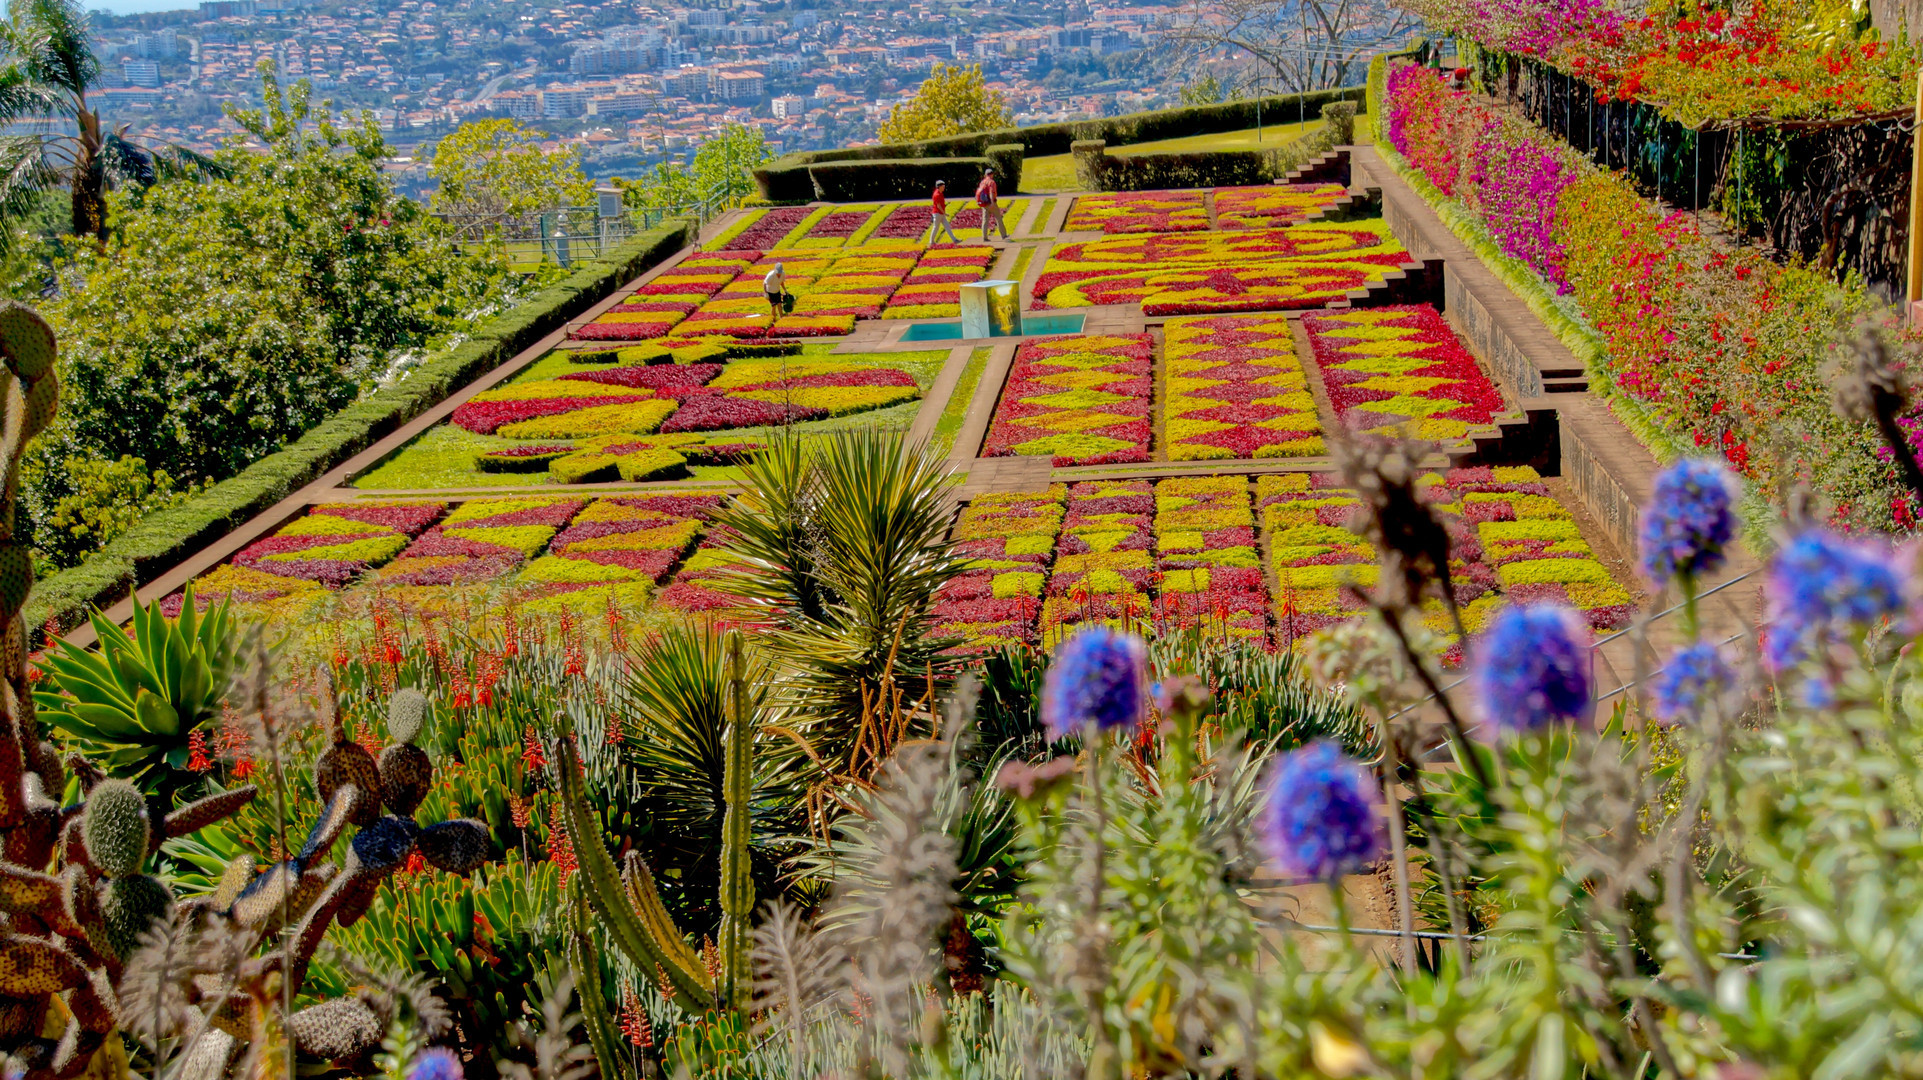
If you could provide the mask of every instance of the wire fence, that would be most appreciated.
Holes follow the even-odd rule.
[[[454,231],[456,242],[465,246],[503,247],[511,265],[553,262],[565,268],[577,260],[599,258],[618,245],[673,218],[691,218],[699,228],[741,203],[742,194],[724,185],[715,185],[697,198],[677,203],[631,207],[625,205],[625,193],[611,189],[604,190],[598,204],[586,206],[558,206],[526,214],[481,213],[437,215]]]

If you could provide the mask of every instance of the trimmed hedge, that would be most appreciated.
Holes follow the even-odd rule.
[[[914,142],[802,152],[784,156],[753,172],[762,198],[772,202],[806,202],[814,197],[808,168],[827,162],[862,160],[883,161],[923,158],[992,156],[991,149],[1001,144],[1021,144],[1027,157],[1067,154],[1075,141],[1100,140],[1115,146],[1255,127],[1259,111],[1264,122],[1284,122],[1292,110],[1307,116],[1336,101],[1362,102],[1366,91],[1361,86],[1198,106],[1176,108],[1091,120],[992,130]],[[1020,190],[1011,183],[1004,188],[1011,193]]]
[[[82,623],[90,606],[107,607],[136,586],[150,582],[175,565],[429,409],[486,372],[518,354],[621,285],[690,243],[691,224],[679,220],[640,234],[609,252],[604,259],[580,263],[570,277],[478,326],[469,340],[425,359],[402,380],[349,405],[305,433],[300,439],[175,507],[146,517],[80,565],[35,582],[25,610],[27,625],[38,628],[52,620],[63,632]]]
[[[1325,123],[1310,134],[1274,150],[1235,150],[1107,155],[1105,143],[1099,140],[1079,141],[1072,145],[1078,185],[1089,191],[1130,191],[1263,184],[1272,182],[1338,146],[1353,143],[1356,105],[1347,100],[1325,104],[1320,112]]]
[[[1005,144],[990,148],[996,153],[980,157],[932,158],[827,162],[807,168],[813,199],[831,202],[926,198],[937,180],[945,180],[954,199],[970,198],[987,167],[994,167],[1002,190],[1017,191],[1023,159],[1020,144]]]

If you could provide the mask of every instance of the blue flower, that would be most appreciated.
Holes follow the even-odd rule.
[[[1042,718],[1054,740],[1080,732],[1091,724],[1104,731],[1133,726],[1142,719],[1147,701],[1146,646],[1140,638],[1097,625],[1081,628],[1059,645],[1047,671],[1042,696]]]
[[[1497,615],[1475,651],[1475,665],[1471,677],[1485,716],[1497,729],[1510,732],[1532,731],[1555,722],[1588,718],[1592,710],[1588,632],[1582,618],[1570,608],[1553,604],[1509,606]]]
[[[1640,543],[1644,568],[1651,580],[1660,584],[1678,575],[1694,575],[1716,570],[1725,560],[1724,550],[1735,534],[1732,489],[1728,473],[1720,463],[1709,459],[1682,459],[1657,476],[1650,502],[1644,511]]]
[[[1328,740],[1319,740],[1280,757],[1274,767],[1267,800],[1258,824],[1269,852],[1285,873],[1297,878],[1332,881],[1345,874],[1356,872],[1379,857],[1383,848],[1383,829],[1377,813],[1378,791],[1369,772]]]
[[[1769,570],[1771,618],[1767,633],[1766,657],[1778,669],[1798,662],[1820,643],[1839,641],[1903,611],[1906,575],[1893,549],[1879,541],[1853,541],[1816,528],[1794,538],[1779,551]]]
[[[1736,674],[1717,647],[1708,643],[1699,642],[1677,651],[1656,678],[1654,688],[1657,717],[1667,723],[1691,717],[1735,683]]]
[[[436,1047],[421,1052],[408,1067],[406,1080],[463,1080],[463,1067],[459,1057],[448,1049]]]

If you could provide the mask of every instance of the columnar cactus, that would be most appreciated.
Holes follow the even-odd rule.
[[[719,901],[723,913],[718,932],[722,982],[719,998],[729,1007],[746,1012],[750,991],[751,917],[755,902],[750,853],[750,798],[752,783],[752,726],[741,635],[731,631],[725,645],[728,676],[724,777],[725,809],[722,833]]]

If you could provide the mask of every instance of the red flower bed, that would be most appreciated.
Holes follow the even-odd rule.
[[[653,389],[665,395],[679,396],[679,392],[701,388],[723,370],[724,364],[661,364],[621,367],[603,370],[565,374],[559,379]]]
[[[1419,438],[1456,439],[1468,437],[1472,425],[1487,425],[1506,405],[1500,393],[1436,311],[1427,305],[1376,308],[1339,314],[1306,316],[1302,322],[1337,416],[1346,419],[1353,413],[1365,429],[1389,433],[1414,420]],[[1395,375],[1381,372],[1381,349],[1393,346],[1398,360],[1428,362]],[[1407,404],[1416,398],[1449,403],[1455,407],[1439,411]]]
[[[780,207],[767,210],[754,224],[721,246],[721,250],[734,251],[764,251],[774,246],[805,219],[811,213],[807,207]]]
[[[872,216],[870,211],[831,212],[818,220],[806,235],[806,238],[826,239],[835,238],[845,238],[851,236]]]
[[[898,369],[880,368],[861,371],[837,372],[792,378],[730,388],[729,393],[756,390],[796,389],[818,387],[909,386],[917,385],[911,375]]]
[[[778,425],[828,417],[828,410],[721,396],[701,396],[689,399],[660,427],[663,434]]]
[[[917,238],[929,229],[931,222],[931,211],[926,205],[912,204],[897,207],[871,235],[876,238],[909,239]]]
[[[556,415],[596,406],[631,403],[641,399],[629,396],[555,398],[482,402],[470,401],[458,406],[451,417],[452,423],[479,434],[491,434],[504,424],[551,415]]]
[[[507,552],[492,545],[474,544],[473,548],[486,550],[461,562],[444,564],[396,573],[389,572],[381,574],[381,585],[386,586],[443,586],[498,578],[508,573],[524,561],[518,553]],[[431,553],[410,550],[409,556]]]
[[[617,304],[608,310],[609,314],[646,313],[679,313],[683,315],[689,314],[698,309],[699,304],[687,301],[642,301]]]
[[[440,503],[421,503],[417,504],[376,504],[372,505],[332,504],[316,506],[311,513],[347,519],[398,531],[411,537],[417,535],[440,516],[446,507]]]
[[[578,326],[572,335],[575,340],[606,341],[651,340],[663,335],[675,326],[676,320],[609,323],[594,322]]]

